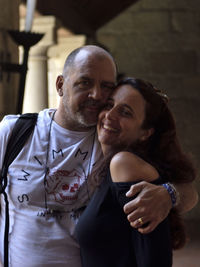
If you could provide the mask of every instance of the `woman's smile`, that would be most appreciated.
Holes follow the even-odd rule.
[[[119,130],[110,126],[106,124],[104,124],[103,123],[102,128],[108,131],[109,132],[118,132]]]

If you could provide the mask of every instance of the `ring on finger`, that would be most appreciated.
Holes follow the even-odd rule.
[[[138,223],[141,225],[143,225],[143,221],[141,217],[138,219]]]

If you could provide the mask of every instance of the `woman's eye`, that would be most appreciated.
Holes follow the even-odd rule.
[[[122,110],[121,113],[122,115],[128,117],[132,117],[132,113],[130,111],[126,110]]]

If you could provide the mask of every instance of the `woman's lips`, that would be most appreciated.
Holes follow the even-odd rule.
[[[103,129],[113,132],[117,132],[118,130],[110,126],[103,124]]]

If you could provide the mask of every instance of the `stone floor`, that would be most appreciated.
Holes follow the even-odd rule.
[[[190,227],[188,227],[188,231],[190,238],[190,240],[184,248],[180,250],[175,251],[174,254],[173,267],[200,267],[200,222],[196,222],[195,224],[190,224]]]

